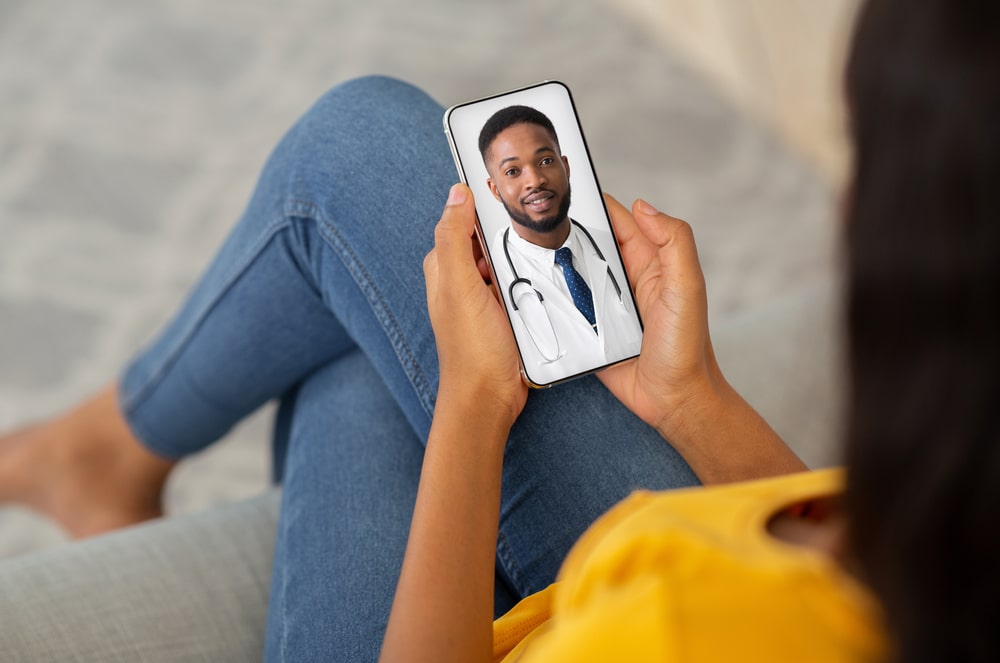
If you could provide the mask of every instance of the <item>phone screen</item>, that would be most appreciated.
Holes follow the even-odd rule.
[[[534,387],[546,387],[639,355],[643,328],[569,89],[561,82],[546,82],[448,108],[443,121],[461,179],[473,190],[478,218],[478,233],[515,336],[525,379]]]

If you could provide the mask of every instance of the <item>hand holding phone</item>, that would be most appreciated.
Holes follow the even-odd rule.
[[[608,205],[643,316],[645,339],[642,352],[637,361],[617,365],[599,374],[601,381],[632,411],[667,437],[676,414],[690,404],[710,402],[712,391],[727,384],[716,362],[709,335],[706,287],[691,227],[685,222],[662,213],[645,201],[637,200],[629,210],[609,196]]]
[[[488,425],[485,420],[492,413],[499,415],[501,425],[511,426],[525,404],[527,389],[518,372],[516,348],[510,334],[500,327],[506,324],[504,311],[483,278],[470,245],[475,231],[475,214],[470,191],[462,184],[452,186],[449,198],[435,231],[435,245],[423,263],[426,286],[428,310],[438,351],[440,376],[438,407],[450,400],[462,404],[474,403],[490,406],[479,410],[480,424]]]
[[[477,231],[516,340],[523,376],[532,386],[545,387],[637,356],[641,345],[642,325],[569,91],[562,83],[548,82],[453,107],[445,113],[444,123],[460,175],[474,192],[478,219]]]

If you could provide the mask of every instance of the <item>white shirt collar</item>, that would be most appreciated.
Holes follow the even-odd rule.
[[[551,266],[555,265],[555,250],[536,245],[524,239],[518,234],[513,221],[511,221],[508,236],[509,241],[516,249],[519,254],[540,265]],[[571,222],[570,231],[566,240],[560,248],[568,246],[577,258],[582,260],[581,246],[579,238],[579,229]]]

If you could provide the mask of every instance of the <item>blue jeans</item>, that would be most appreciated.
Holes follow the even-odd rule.
[[[377,658],[405,547],[425,443],[433,413],[438,374],[434,340],[426,310],[422,266],[455,171],[441,125],[443,109],[421,91],[392,79],[373,77],[344,83],[323,96],[282,139],[267,163],[245,213],[184,305],[162,335],[126,369],[120,384],[122,408],[135,434],[155,453],[175,459],[205,448],[256,407],[275,397],[281,401],[275,429],[275,467],[283,492],[270,599],[266,654],[268,660],[364,661]],[[599,515],[636,488],[659,489],[696,484],[697,480],[676,451],[624,407],[592,376],[532,394],[506,449],[496,564],[496,614],[552,582],[569,547]],[[475,440],[475,421],[469,421],[470,440]]]

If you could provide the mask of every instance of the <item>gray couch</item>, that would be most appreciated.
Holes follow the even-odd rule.
[[[280,493],[274,490],[259,497],[184,516],[164,519],[96,538],[6,560],[0,566],[0,659],[13,663],[78,661],[116,663],[196,661],[252,661],[261,659],[274,536]]]

